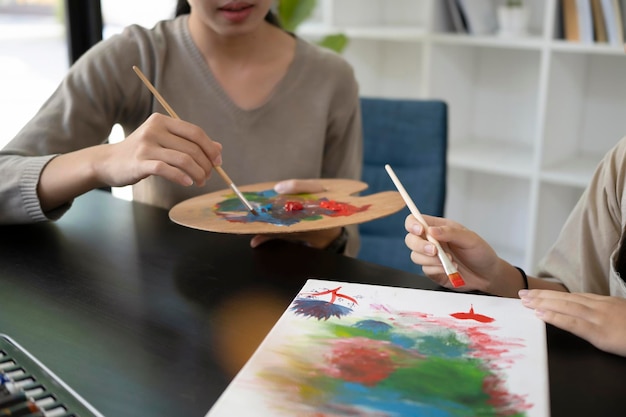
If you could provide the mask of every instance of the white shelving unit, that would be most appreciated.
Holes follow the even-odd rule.
[[[443,99],[449,106],[449,178],[446,216],[478,232],[507,260],[532,272],[543,254],[549,249],[604,153],[626,134],[626,54],[620,46],[578,44],[557,39],[560,18],[557,0],[525,0],[530,11],[527,37],[476,36],[453,33],[446,2],[441,0],[320,0],[314,18],[299,28],[299,35],[312,39],[324,34],[342,32],[349,36],[350,42],[344,56],[353,65],[364,96]]]

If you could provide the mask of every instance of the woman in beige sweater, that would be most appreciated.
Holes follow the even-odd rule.
[[[24,223],[57,219],[69,208],[74,198],[97,187],[132,185],[135,200],[168,208],[187,198],[226,187],[219,175],[212,175],[212,166],[222,164],[237,185],[276,180],[278,192],[318,191],[319,182],[301,180],[333,177],[359,179],[361,174],[362,140],[357,84],[351,67],[337,54],[310,44],[278,27],[270,11],[271,0],[237,2],[192,0],[179,2],[179,17],[161,22],[149,29],[134,25],[94,46],[73,65],[58,88],[35,116],[0,153],[0,223]],[[131,69],[135,65],[139,67],[183,120],[170,118]],[[320,249],[326,247],[341,234],[338,228],[294,237]],[[127,139],[119,143],[107,144],[108,134],[116,123],[123,127]],[[267,238],[258,236],[251,241],[254,247]]]
[[[456,264],[467,285],[460,290],[475,290],[507,297],[519,297],[525,306],[534,309],[538,317],[546,322],[575,334],[603,350],[626,357],[626,234],[626,136],[606,155],[598,167],[592,180],[566,222],[557,241],[539,265],[537,277],[533,277],[499,257],[489,245],[476,233],[451,220],[425,216],[428,227],[427,232],[439,241]],[[424,227],[410,215],[406,220],[406,244],[411,250],[411,258],[415,263],[423,265],[423,272],[440,285],[451,287],[436,255],[436,248],[424,238]]]

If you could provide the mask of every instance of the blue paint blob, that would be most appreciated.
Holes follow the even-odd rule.
[[[343,411],[345,415],[366,415],[376,409],[377,414],[396,417],[407,416],[450,417],[470,416],[474,415],[472,409],[461,404],[440,398],[432,398],[430,403],[415,401],[396,391],[379,387],[367,387],[358,383],[344,382],[328,400],[324,406],[319,408],[327,412]]]
[[[411,349],[413,348],[415,344],[415,340],[412,338],[408,336],[395,334],[391,334],[389,338],[389,341],[395,345],[401,347],[405,349]]]
[[[313,299],[305,299],[301,298],[294,301],[293,305],[290,309],[297,315],[301,315],[307,317],[314,317],[319,320],[323,319],[327,321],[330,317],[334,316],[338,318],[350,314],[353,309],[340,305],[331,303],[326,301]]]
[[[370,320],[361,320],[354,324],[354,327],[368,331],[378,335],[381,334],[385,334],[389,332],[392,328],[392,326],[384,322],[376,320]]]
[[[468,353],[469,349],[467,345],[459,340],[454,334],[450,333],[449,335],[439,335],[441,336],[426,335],[420,338],[419,342],[417,343],[416,348],[421,354],[428,356],[444,358],[458,358],[462,357]]]
[[[323,207],[325,202],[330,202],[327,198],[316,198],[309,194],[287,195],[280,195],[273,190],[265,190],[257,192],[246,192],[242,193],[255,209],[258,215],[252,214],[234,194],[230,196],[225,200],[216,204],[212,209],[215,214],[222,217],[229,222],[246,223],[258,222],[272,224],[278,226],[290,226],[303,221],[321,220],[325,215],[331,217],[349,215],[368,209],[369,205],[361,207],[355,207],[344,203],[332,202],[337,205],[351,210],[337,210],[334,206],[328,207]],[[290,210],[284,206],[289,202],[297,202],[303,205],[301,210]]]

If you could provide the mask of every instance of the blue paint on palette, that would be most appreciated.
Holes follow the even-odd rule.
[[[359,207],[346,203],[331,201],[324,197],[318,198],[311,194],[281,195],[272,190],[266,190],[258,192],[243,192],[244,196],[254,207],[257,214],[252,214],[248,210],[234,194],[215,205],[212,209],[216,214],[231,222],[246,223],[258,222],[271,224],[279,226],[290,226],[303,221],[310,221],[319,220],[325,217],[349,216],[368,209],[370,205]]]

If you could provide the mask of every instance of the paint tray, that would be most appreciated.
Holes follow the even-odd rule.
[[[27,397],[33,400],[39,408],[44,410],[46,416],[55,417],[104,417],[98,411],[23,347],[6,335],[0,333],[0,376],[4,382],[0,387],[6,393],[10,385],[12,394],[25,393]]]

